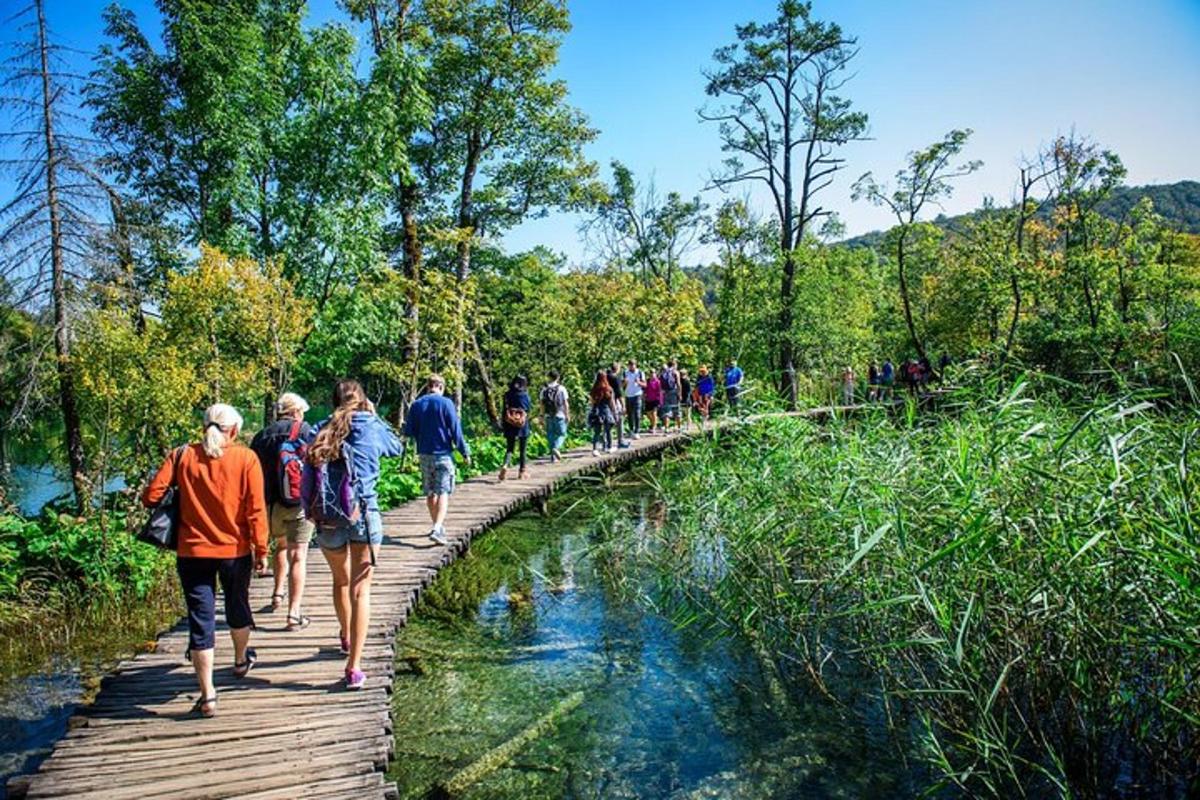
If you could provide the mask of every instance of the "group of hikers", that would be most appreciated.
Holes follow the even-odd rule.
[[[192,712],[211,718],[218,708],[213,676],[216,624],[216,583],[220,581],[234,653],[233,676],[243,679],[254,667],[258,656],[249,639],[255,622],[248,595],[252,574],[267,575],[274,540],[272,613],[285,608],[285,632],[303,631],[311,622],[302,610],[309,549],[314,537],[330,569],[346,689],[359,690],[367,684],[361,661],[370,619],[370,584],[383,533],[377,490],[381,459],[404,453],[402,437],[380,416],[358,381],[342,380],[333,387],[332,414],[312,427],[304,419],[310,405],[296,393],[283,393],[274,405],[275,421],[262,428],[247,447],[240,442],[245,421],[233,406],[217,403],[205,411],[202,441],[180,447],[167,456],[141,496],[146,507],[156,507],[173,489],[177,494],[177,568],[188,612],[188,650],[201,692]],[[674,359],[645,372],[632,360],[597,372],[588,395],[588,424],[592,432],[592,453],[611,452],[644,435],[691,427],[693,410],[703,426],[710,416],[717,380],[704,365],[699,368],[695,384]],[[445,522],[456,479],[454,450],[470,465],[470,452],[455,403],[445,395],[445,379],[435,374],[427,378],[423,392],[407,409],[403,434],[415,447],[431,526],[427,535],[431,546],[447,545]],[[519,479],[527,475],[526,453],[532,407],[525,376],[514,377],[504,398],[503,431],[508,447],[498,478],[506,480],[516,453]],[[538,395],[553,463],[561,459],[571,415],[569,393],[553,370]],[[730,411],[738,407],[745,375],[732,359],[724,372],[725,401]]]
[[[929,359],[925,356],[907,359],[897,368],[890,359],[886,359],[881,367],[875,359],[870,362],[868,369],[866,401],[871,402],[890,400],[894,397],[894,387],[898,384],[912,394],[927,391],[931,382],[940,382],[950,362],[949,355],[943,354],[939,361],[939,369],[935,371]],[[842,370],[839,381],[842,402],[845,406],[854,404],[857,396],[857,376],[851,366],[847,365]]]
[[[624,365],[615,361],[606,369],[597,370],[587,395],[587,425],[591,432],[592,455],[628,448],[644,432],[648,435],[692,428],[694,412],[703,428],[710,416],[717,380],[706,365],[699,366],[694,385],[688,370],[680,367],[677,360],[669,359],[658,369],[642,370],[635,359]],[[504,397],[502,428],[506,441],[506,453],[499,475],[500,481],[507,478],[515,453],[518,460],[518,478],[525,478],[527,443],[531,432],[529,422],[532,408],[527,377],[518,374],[512,380]],[[544,417],[551,462],[558,460],[564,447],[571,414],[570,396],[557,371],[550,370],[547,382],[538,393],[540,409]],[[729,360],[723,376],[726,407],[731,410],[737,409],[745,375],[735,360]]]

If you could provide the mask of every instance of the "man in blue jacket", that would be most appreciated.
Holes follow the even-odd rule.
[[[422,485],[432,523],[429,538],[438,545],[447,545],[444,527],[450,497],[455,487],[455,466],[452,455],[455,448],[462,454],[465,464],[470,464],[470,452],[463,435],[460,419],[454,403],[444,395],[445,384],[441,376],[433,373],[427,380],[426,393],[412,404],[408,413],[405,432],[416,444],[422,477]]]
[[[736,410],[740,398],[741,390],[741,386],[744,376],[742,369],[738,366],[736,360],[730,359],[728,362],[724,377],[725,381],[726,396],[728,407],[730,411]]]

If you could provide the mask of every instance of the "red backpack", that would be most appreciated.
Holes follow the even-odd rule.
[[[297,419],[293,424],[287,440],[280,445],[277,470],[279,478],[279,499],[283,505],[291,507],[300,506],[302,499],[302,482],[304,463],[308,444],[299,437],[303,422]]]

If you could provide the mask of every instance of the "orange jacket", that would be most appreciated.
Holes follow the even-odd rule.
[[[263,476],[259,459],[250,449],[239,443],[229,443],[220,459],[209,458],[199,443],[187,446],[180,459],[178,479],[180,510],[177,554],[185,557],[234,558],[253,553],[256,557],[268,552],[268,521],[264,497]],[[144,505],[152,506],[160,500],[172,482],[175,454],[172,450],[142,495]]]

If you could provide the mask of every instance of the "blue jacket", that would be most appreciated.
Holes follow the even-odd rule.
[[[465,457],[469,457],[469,449],[463,435],[460,419],[453,401],[441,394],[431,393],[416,400],[410,407],[407,418],[405,434],[416,442],[418,455],[450,456],[455,448]]]
[[[725,385],[727,388],[739,385],[743,378],[743,372],[740,367],[734,366],[734,367],[727,369],[725,373]]]
[[[697,389],[702,396],[710,396],[714,393],[715,387],[715,381],[711,375],[705,375],[698,378]]]
[[[359,481],[359,494],[369,511],[379,511],[376,488],[380,472],[380,458],[385,457],[397,457],[403,454],[403,443],[387,423],[375,414],[364,411],[356,411],[351,418],[350,432],[345,441],[350,445],[354,455],[354,472]],[[329,422],[329,417],[319,423],[313,430],[313,436]]]

